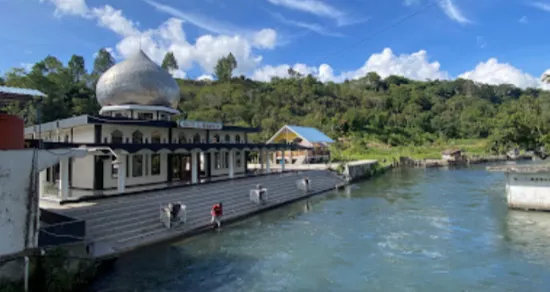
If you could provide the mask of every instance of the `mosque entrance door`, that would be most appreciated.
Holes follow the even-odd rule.
[[[185,182],[191,182],[191,156],[187,154],[174,154],[172,160],[173,180],[179,180]]]

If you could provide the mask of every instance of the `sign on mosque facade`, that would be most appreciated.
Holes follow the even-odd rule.
[[[221,123],[205,122],[200,121],[184,120],[178,120],[178,127],[183,128],[201,129],[210,130],[220,130],[223,128],[223,124]]]

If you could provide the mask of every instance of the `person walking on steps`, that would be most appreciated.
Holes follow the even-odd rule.
[[[216,227],[219,228],[221,227],[221,219],[223,215],[223,207],[221,202],[218,203],[213,205],[211,211],[212,218],[211,220],[211,224],[212,224],[216,223]]]

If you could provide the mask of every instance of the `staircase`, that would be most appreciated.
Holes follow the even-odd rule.
[[[224,208],[224,220],[232,219],[304,197],[307,195],[296,188],[296,181],[307,176],[311,182],[311,193],[318,193],[334,189],[342,180],[330,172],[314,170],[312,171],[294,172],[249,178],[161,191],[154,191],[137,195],[102,200],[92,206],[66,209],[63,214],[71,217],[86,220],[87,240],[94,243],[94,257],[105,257],[146,245],[176,237],[210,224],[210,209],[213,204],[222,201]],[[179,201],[187,206],[187,223],[178,228],[168,229],[161,224],[159,217],[160,206]],[[249,201],[249,190],[255,188],[257,184],[261,184],[268,189],[268,203],[260,206]]]

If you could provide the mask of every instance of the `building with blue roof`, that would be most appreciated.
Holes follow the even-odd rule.
[[[322,132],[315,128],[292,125],[285,125],[270,138],[267,142],[267,144],[276,143],[293,143],[310,149],[304,150],[299,150],[283,153],[283,151],[275,152],[273,159],[277,163],[282,163],[283,157],[286,164],[287,163],[293,164],[314,163],[322,163],[330,161],[330,144],[335,141]]]

